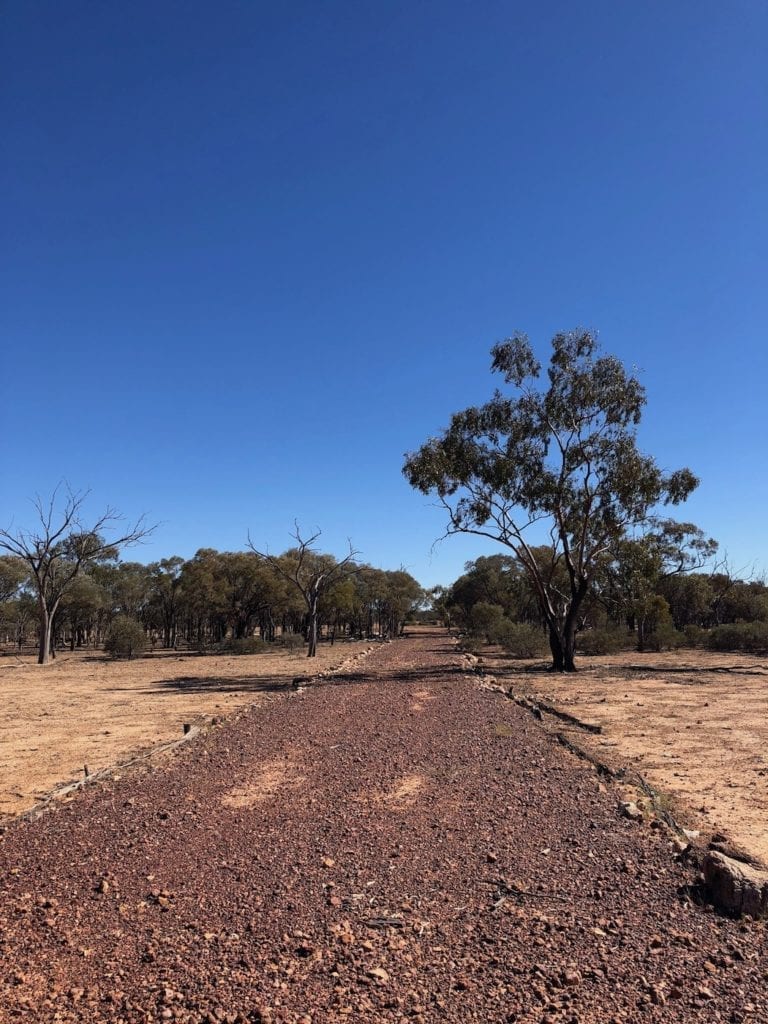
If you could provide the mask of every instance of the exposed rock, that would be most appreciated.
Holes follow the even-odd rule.
[[[643,821],[643,813],[634,801],[622,801],[620,805],[621,814],[626,818],[632,820]]]
[[[703,867],[704,878],[712,901],[720,909],[736,915],[746,915],[756,918],[768,916],[768,872],[762,871],[728,857],[717,851],[709,851],[704,858]]]

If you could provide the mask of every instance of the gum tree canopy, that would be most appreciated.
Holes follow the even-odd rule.
[[[526,335],[517,334],[492,348],[492,371],[501,374],[511,393],[496,391],[488,403],[456,413],[441,436],[428,440],[419,450],[406,456],[403,472],[412,486],[426,494],[435,493],[448,514],[447,534],[465,533],[488,537],[510,548],[533,586],[549,636],[554,671],[575,671],[574,654],[579,611],[597,570],[619,540],[654,528],[658,506],[683,502],[699,483],[689,469],[666,473],[637,448],[636,433],[646,399],[644,388],[615,357],[601,354],[594,333],[578,330],[554,336],[546,383]],[[541,529],[549,531],[548,559],[542,560]]]

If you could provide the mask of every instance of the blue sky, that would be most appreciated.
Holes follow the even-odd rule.
[[[766,440],[766,212],[768,6],[758,2],[411,2],[407,3],[103,2],[19,0],[4,5],[0,27],[0,197],[3,461],[0,500],[3,524],[29,521],[29,495],[49,493],[60,479],[91,489],[94,512],[107,503],[162,523],[150,543],[132,555],[144,560],[206,548],[241,549],[248,533],[273,551],[287,547],[293,522],[323,529],[323,548],[342,553],[348,536],[366,560],[390,569],[404,565],[426,585],[454,580],[465,560],[490,549],[471,539],[449,539],[429,554],[444,520],[401,476],[402,455],[447,424],[450,413],[490,395],[489,347],[518,328],[527,332],[544,358],[553,333],[581,324],[598,329],[604,347],[638,369],[650,396],[640,441],[668,469],[688,464],[703,480],[682,514],[718,539],[735,567],[768,571]]]

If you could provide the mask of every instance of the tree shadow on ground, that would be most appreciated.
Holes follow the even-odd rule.
[[[396,685],[411,685],[415,683],[444,680],[467,675],[466,670],[450,666],[439,667],[417,668],[401,670],[347,672],[315,678],[309,673],[297,673],[295,677],[277,676],[242,676],[222,678],[217,676],[199,677],[178,676],[170,679],[158,680],[154,685],[137,690],[129,687],[131,693],[214,693],[237,692],[261,693],[268,692],[292,692],[297,685],[313,689],[322,687],[345,686],[367,684]]]

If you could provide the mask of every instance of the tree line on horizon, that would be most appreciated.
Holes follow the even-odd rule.
[[[39,664],[46,664],[60,648],[78,649],[105,646],[113,653],[131,656],[145,646],[250,653],[279,643],[315,656],[318,640],[399,636],[408,617],[424,600],[424,590],[406,570],[384,570],[359,562],[352,547],[343,559],[316,549],[320,533],[304,538],[296,526],[293,545],[278,556],[260,552],[249,541],[247,550],[228,552],[203,547],[189,560],[176,555],[147,564],[119,559],[122,549],[152,531],[141,522],[109,541],[105,531],[120,518],[110,509],[94,523],[85,523],[80,516],[85,493],[70,493],[56,508],[56,494],[46,506],[37,501],[37,524],[32,531],[0,531],[0,545],[7,553],[0,557],[0,639],[20,650],[32,642],[37,646]]]
[[[583,655],[611,654],[621,650],[656,651],[703,646],[715,650],[761,653],[768,651],[768,587],[763,580],[741,580],[722,563],[707,571],[677,572],[646,542],[630,542],[618,550],[617,557],[605,559],[582,606],[576,634],[576,651]],[[526,573],[513,556],[498,554],[478,558],[465,564],[465,571],[452,585],[431,590],[433,612],[448,626],[465,632],[465,645],[473,647],[496,644],[518,657],[541,657],[549,648],[536,594]],[[550,556],[548,547],[531,549],[542,563]]]

